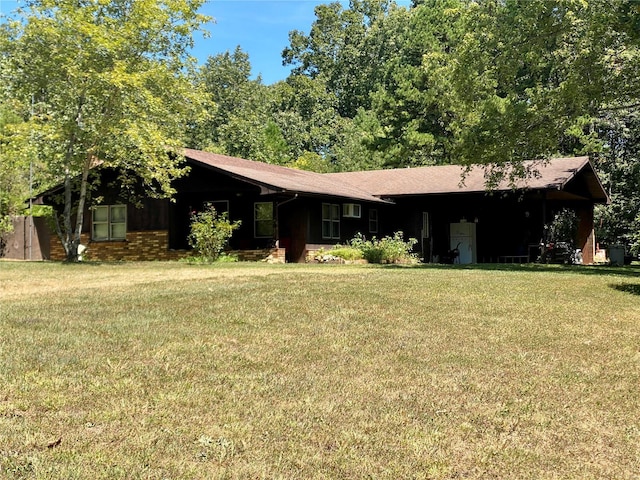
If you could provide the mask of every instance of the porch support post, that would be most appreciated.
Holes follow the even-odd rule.
[[[576,212],[578,219],[578,225],[576,242],[577,248],[581,248],[583,263],[586,264],[593,264],[595,259],[595,244],[594,221],[594,209],[592,204],[588,206],[579,208]]]

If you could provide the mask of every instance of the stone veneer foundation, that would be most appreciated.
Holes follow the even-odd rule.
[[[83,255],[85,260],[102,261],[158,261],[177,260],[189,256],[192,251],[184,250],[172,250],[168,248],[168,231],[164,230],[148,231],[128,232],[126,241],[90,241],[88,234],[82,234],[81,243],[88,247]],[[237,256],[240,261],[256,261],[267,260],[284,262],[285,254],[285,248],[273,248],[271,249],[247,250],[234,250],[229,253]],[[65,260],[64,248],[57,237],[52,236],[50,250],[50,260]]]

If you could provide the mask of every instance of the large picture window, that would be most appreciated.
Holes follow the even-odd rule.
[[[340,239],[340,205],[335,204],[322,203],[322,235],[323,239]]]
[[[95,206],[92,210],[92,240],[100,241],[119,240],[126,240],[126,205],[106,205],[104,206]]]
[[[256,202],[254,205],[254,234],[256,238],[272,238],[274,233],[274,219],[273,202]]]

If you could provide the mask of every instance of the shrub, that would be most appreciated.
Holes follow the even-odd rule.
[[[381,239],[374,237],[369,241],[359,232],[348,244],[347,246],[361,251],[364,259],[371,263],[413,263],[417,262],[417,255],[411,252],[413,247],[418,242],[414,238],[404,241],[402,230],[394,233],[392,237],[386,236]]]
[[[218,213],[212,205],[207,203],[203,212],[192,213],[191,224],[191,231],[188,238],[189,245],[193,247],[197,255],[203,262],[211,262],[216,261],[220,258],[234,231],[240,227],[241,222],[237,221],[231,222],[228,218],[228,212]]]
[[[359,249],[353,247],[347,246],[337,246],[328,252],[328,254],[350,261],[359,260],[363,259],[363,252]]]

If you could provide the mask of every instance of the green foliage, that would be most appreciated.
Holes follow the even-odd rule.
[[[597,206],[595,213],[596,237],[603,245],[624,244],[631,253],[636,254],[640,253],[640,112],[625,114],[609,115],[598,124],[599,135],[606,143],[607,149],[595,156],[594,162],[610,198],[609,204]]]
[[[383,75],[386,60],[395,54],[397,42],[395,37],[386,26],[386,19],[393,16],[400,9],[390,0],[351,0],[348,8],[344,8],[340,2],[334,2],[316,7],[316,19],[311,27],[309,36],[300,31],[293,31],[289,33],[290,46],[283,51],[284,64],[294,65],[294,75],[306,75],[313,79],[320,79],[326,84],[326,88],[337,100],[337,113],[342,117],[353,118],[360,107],[369,108],[371,103],[370,93],[375,90]]]
[[[399,231],[390,236],[386,236],[381,239],[374,237],[369,241],[362,234],[358,233],[353,239],[348,242],[347,246],[362,252],[362,256],[370,263],[417,263],[417,257],[412,251],[413,246],[417,244],[417,239],[411,238],[404,242],[403,232]]]
[[[25,156],[39,160],[46,178],[55,183],[64,182],[64,201],[59,226],[59,233],[69,260],[76,260],[87,193],[90,189],[90,172],[98,159],[104,166],[117,168],[122,173],[121,182],[125,187],[133,181],[142,183],[150,196],[169,197],[173,192],[171,181],[185,173],[179,154],[190,122],[206,117],[206,104],[199,88],[195,87],[190,74],[194,61],[189,55],[189,47],[193,45],[192,32],[208,19],[197,13],[203,0],[113,0],[109,2],[92,2],[33,0],[0,30],[0,82],[26,124],[12,136],[12,145]]]
[[[345,260],[351,261],[360,260],[364,258],[363,251],[359,248],[348,246],[338,246],[327,252],[330,255],[341,258]]]
[[[309,152],[305,152],[295,161],[288,164],[287,166],[296,169],[316,172],[321,173],[329,173],[333,171],[333,165],[326,159],[315,153]]]
[[[376,114],[378,125],[370,123],[364,132],[364,143],[383,156],[386,167],[442,163],[505,163],[560,154],[567,155],[598,152],[605,146],[594,125],[604,112],[625,108],[639,109],[640,103],[636,81],[640,68],[640,43],[636,25],[640,24],[639,4],[622,0],[562,1],[532,0],[525,2],[471,2],[464,0],[417,0],[409,11],[376,1],[352,1],[348,10],[337,4],[319,7],[309,36],[293,31],[290,36],[291,45],[284,53],[285,61],[296,66],[294,72],[322,82],[338,98],[340,115],[353,118],[360,107]],[[360,65],[365,56],[370,68]],[[375,39],[384,38],[385,47]]]
[[[578,219],[575,212],[570,209],[563,209],[555,215],[551,223],[547,227],[549,240],[556,242],[565,242],[572,246],[574,246],[578,228]]]
[[[12,102],[4,102],[0,101],[0,235],[12,230],[11,216],[20,214],[25,206],[25,201],[28,197],[30,188],[29,182],[30,168],[30,160],[28,155],[19,148],[16,148],[15,139],[25,127],[25,123],[16,110],[16,105]]]
[[[213,262],[219,260],[234,231],[240,227],[241,223],[240,221],[231,222],[228,218],[228,213],[224,212],[219,214],[211,204],[206,204],[203,211],[192,214],[191,225],[191,229],[188,239],[189,245],[193,247],[197,255],[204,262]]]

